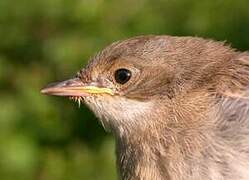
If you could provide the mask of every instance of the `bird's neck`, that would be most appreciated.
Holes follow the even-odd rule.
[[[202,153],[210,144],[214,144],[211,139],[212,131],[214,123],[206,120],[205,112],[206,114],[208,107],[205,98],[205,99],[194,104],[191,102],[196,102],[189,99],[176,107],[163,109],[155,108],[152,114],[147,114],[147,119],[146,117],[133,120],[134,124],[126,126],[124,125],[120,128],[115,129],[119,131],[114,132],[117,140],[117,161],[120,175],[124,180],[135,179],[159,179],[157,180],[164,179],[185,179],[184,174],[191,172],[192,167],[196,168],[191,164],[193,159],[198,159]],[[202,117],[197,120],[196,117]]]
[[[156,179],[160,180],[161,179],[166,180],[171,178],[169,177],[180,176],[182,167],[187,156],[198,156],[202,150],[202,147],[206,146],[207,140],[208,138],[199,132],[191,130],[188,132],[186,131],[184,137],[179,134],[175,134],[175,130],[169,129],[166,127],[158,127],[155,131],[148,133],[148,130],[145,130],[144,133],[138,130],[129,134],[125,134],[125,135],[121,137],[117,137],[117,164],[119,169],[119,173],[122,179],[126,180],[133,179],[142,179],[147,180]]]
[[[167,169],[160,169],[165,167],[160,165],[160,157],[161,155],[155,141],[151,139],[147,139],[147,137],[143,136],[138,136],[134,134],[132,138],[123,137],[123,138],[117,140],[117,163],[119,170],[119,174],[122,180],[139,179],[149,180],[154,179],[167,179],[168,175]]]

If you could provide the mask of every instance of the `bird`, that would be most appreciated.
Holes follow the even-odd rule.
[[[91,58],[87,66],[70,79],[50,84],[41,90],[41,93],[48,95],[65,96],[80,103],[84,103],[95,113],[105,130],[112,133],[116,143],[116,156],[118,176],[123,180],[249,180],[249,53],[240,51],[232,47],[226,42],[198,37],[161,35],[144,35],[114,42],[106,47]]]

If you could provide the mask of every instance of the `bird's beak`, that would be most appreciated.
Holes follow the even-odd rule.
[[[105,94],[114,95],[113,91],[112,90],[108,88],[95,86],[96,85],[85,84],[78,78],[74,78],[65,81],[49,84],[49,85],[41,90],[41,93],[48,95],[65,96],[77,96],[75,97],[83,96],[87,96],[93,94]]]

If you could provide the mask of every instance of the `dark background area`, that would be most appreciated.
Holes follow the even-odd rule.
[[[235,48],[242,50],[249,50],[249,0],[205,0],[201,1],[193,0],[128,0],[124,1],[102,0],[0,0],[0,180],[7,180],[74,180],[78,179],[101,180],[109,180],[116,179],[114,148],[114,142],[112,136],[105,132],[93,114],[84,106],[79,109],[77,105],[65,98],[43,96],[39,92],[41,88],[49,82],[65,79],[72,76],[87,63],[88,59],[111,42],[137,35],[154,34],[164,34],[182,36],[199,36],[229,42]]]

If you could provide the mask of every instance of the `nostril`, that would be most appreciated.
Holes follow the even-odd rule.
[[[71,81],[67,81],[66,83],[65,81],[65,86],[69,86],[73,84],[73,82]]]

